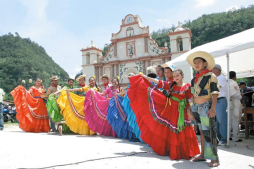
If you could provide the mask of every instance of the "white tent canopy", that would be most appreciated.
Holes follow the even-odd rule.
[[[249,77],[254,76],[254,28],[247,30],[231,36],[209,43],[197,47],[187,52],[175,59],[169,62],[170,64],[174,64],[177,68],[182,69],[185,75],[184,82],[191,82],[192,76],[192,68],[188,64],[186,58],[192,53],[198,51],[204,51],[210,53],[215,59],[215,63],[221,65],[223,71],[226,72],[228,81],[229,83],[229,71],[235,71],[237,74],[237,78]],[[228,140],[227,145],[229,145],[230,123],[230,110],[228,110]],[[228,102],[228,107],[230,107],[230,102],[227,98]],[[228,92],[230,84],[228,83]],[[228,93],[228,97],[229,99],[229,91]]]
[[[254,76],[254,28],[247,30],[239,33],[219,40],[199,46],[187,52],[175,59],[168,62],[183,70],[185,74],[185,82],[190,82],[192,75],[192,70],[187,61],[186,60],[187,56],[194,52],[199,51],[205,51],[211,54],[215,59],[216,64],[220,64],[223,70],[227,73],[227,61],[226,56],[228,52],[230,58],[229,65],[231,70],[236,72],[238,78],[243,77],[247,77]]]

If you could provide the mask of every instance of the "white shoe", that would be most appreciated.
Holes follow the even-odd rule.
[[[225,142],[219,141],[218,146],[227,146],[227,143]]]

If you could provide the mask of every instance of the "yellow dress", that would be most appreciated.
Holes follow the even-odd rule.
[[[60,112],[62,115],[68,127],[75,133],[77,133],[83,135],[91,135],[95,134],[88,126],[85,120],[84,109],[84,105],[85,97],[79,96],[71,92],[68,92],[64,90],[60,92],[62,93],[61,94],[57,101],[61,109]],[[87,92],[90,89],[100,92],[100,87],[98,90],[96,87],[92,88],[89,87],[91,86],[86,86],[82,88],[82,90]]]

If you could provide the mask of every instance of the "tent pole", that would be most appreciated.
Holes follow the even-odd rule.
[[[228,125],[227,130],[227,146],[229,146],[229,140],[231,133],[231,128],[230,113],[231,113],[230,110],[230,82],[229,78],[230,80],[229,73],[229,69],[230,71],[229,64],[229,55],[228,51],[226,56],[227,60],[227,106],[228,104],[227,109],[228,109],[227,118]]]

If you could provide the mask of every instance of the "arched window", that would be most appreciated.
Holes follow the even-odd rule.
[[[88,51],[86,54],[86,64],[90,64],[90,53]]]
[[[97,53],[97,63],[100,63],[100,55],[101,54]]]
[[[183,51],[183,44],[182,37],[178,36],[180,37],[177,37],[177,51]]]

